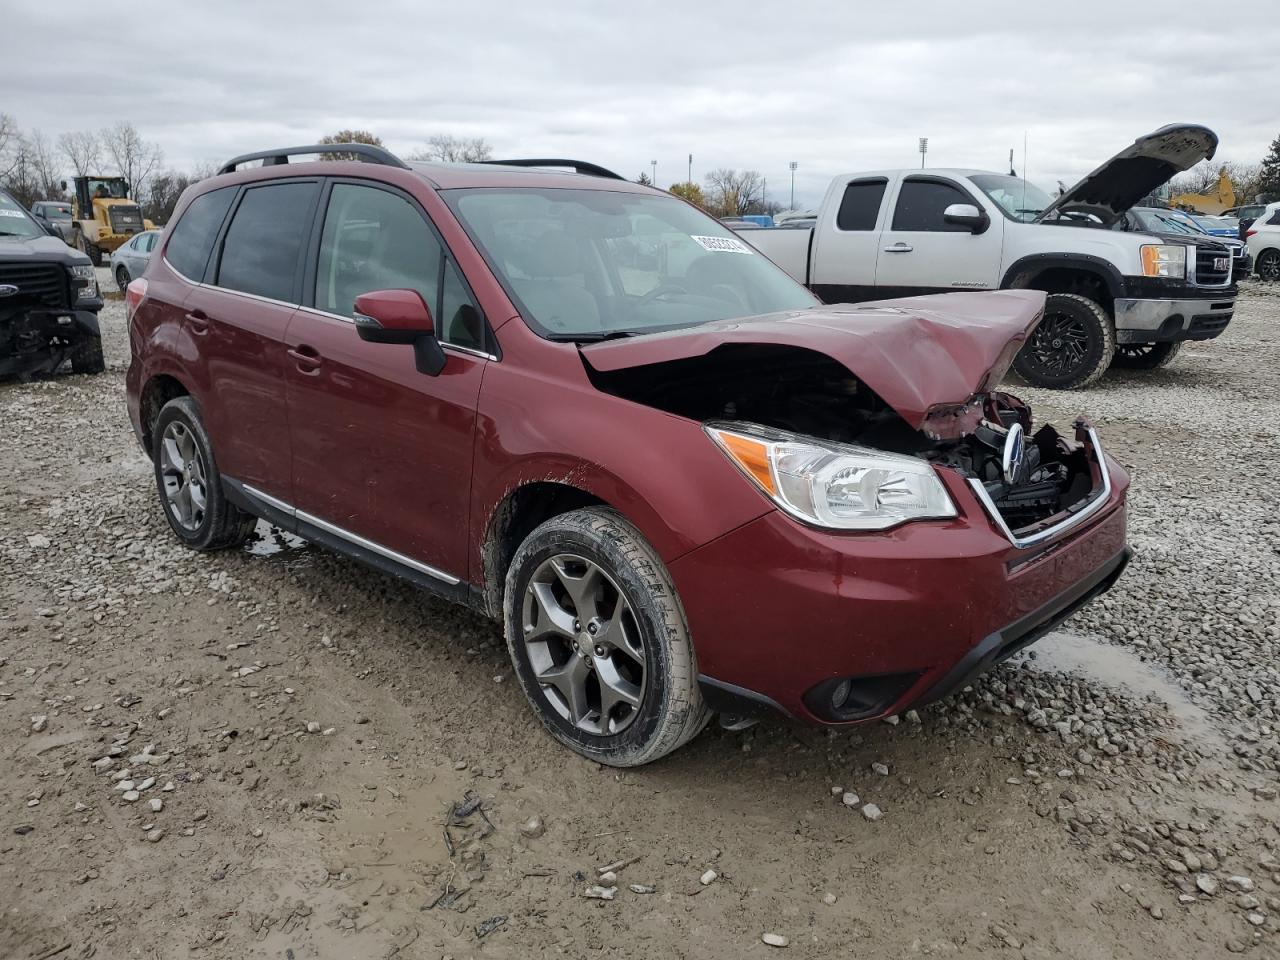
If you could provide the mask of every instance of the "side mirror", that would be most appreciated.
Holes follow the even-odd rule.
[[[413,344],[418,372],[432,376],[438,375],[444,367],[446,358],[434,331],[434,325],[430,310],[419,293],[409,289],[392,289],[369,292],[358,296],[354,303],[354,319],[357,332],[361,339],[373,343],[398,344]]]
[[[955,203],[947,206],[943,212],[944,222],[965,226],[974,234],[985,232],[990,222],[989,217],[974,204],[964,203]]]

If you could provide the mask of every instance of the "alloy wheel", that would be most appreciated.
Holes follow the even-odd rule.
[[[1266,251],[1258,258],[1257,269],[1259,277],[1268,281],[1280,281],[1280,254],[1275,251]]]
[[[204,520],[207,503],[206,470],[200,449],[190,428],[182,422],[175,420],[167,425],[162,436],[160,448],[161,474],[166,497],[166,505],[172,518],[185,530],[194,531],[199,529]]]
[[[558,554],[547,559],[536,569],[527,586],[522,607],[522,632],[533,674],[547,701],[560,717],[578,729],[597,736],[614,735],[626,729],[636,717],[644,697],[646,680],[645,655],[640,629],[631,606],[612,578],[595,562],[574,554]]]
[[[1029,360],[1043,372],[1055,377],[1068,375],[1085,363],[1090,349],[1090,335],[1085,323],[1081,318],[1064,313],[1048,313],[1033,333],[1029,346]]]

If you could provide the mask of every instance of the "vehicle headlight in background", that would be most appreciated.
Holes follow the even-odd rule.
[[[95,269],[92,265],[78,265],[72,267],[73,285],[76,289],[76,299],[81,300],[92,299],[98,297],[98,287]]]
[[[783,510],[811,524],[832,529],[855,530],[882,530],[911,520],[955,518],[956,509],[931,464],[917,458],[810,438],[743,424],[707,423],[704,429],[735,465]]]
[[[1157,277],[1183,279],[1186,277],[1187,261],[1187,248],[1181,245],[1163,244],[1150,244],[1141,246],[1141,255],[1143,274],[1148,277]]]

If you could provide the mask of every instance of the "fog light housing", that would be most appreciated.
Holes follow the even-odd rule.
[[[819,719],[829,722],[851,722],[875,718],[885,713],[906,694],[921,676],[920,672],[830,678],[810,688],[803,696],[804,703]]]

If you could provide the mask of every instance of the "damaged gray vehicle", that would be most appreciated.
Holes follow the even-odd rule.
[[[104,364],[98,315],[103,305],[93,265],[86,255],[68,247],[58,237],[50,235],[12,196],[0,189],[0,378],[52,374],[69,360],[74,373],[102,373]]]

